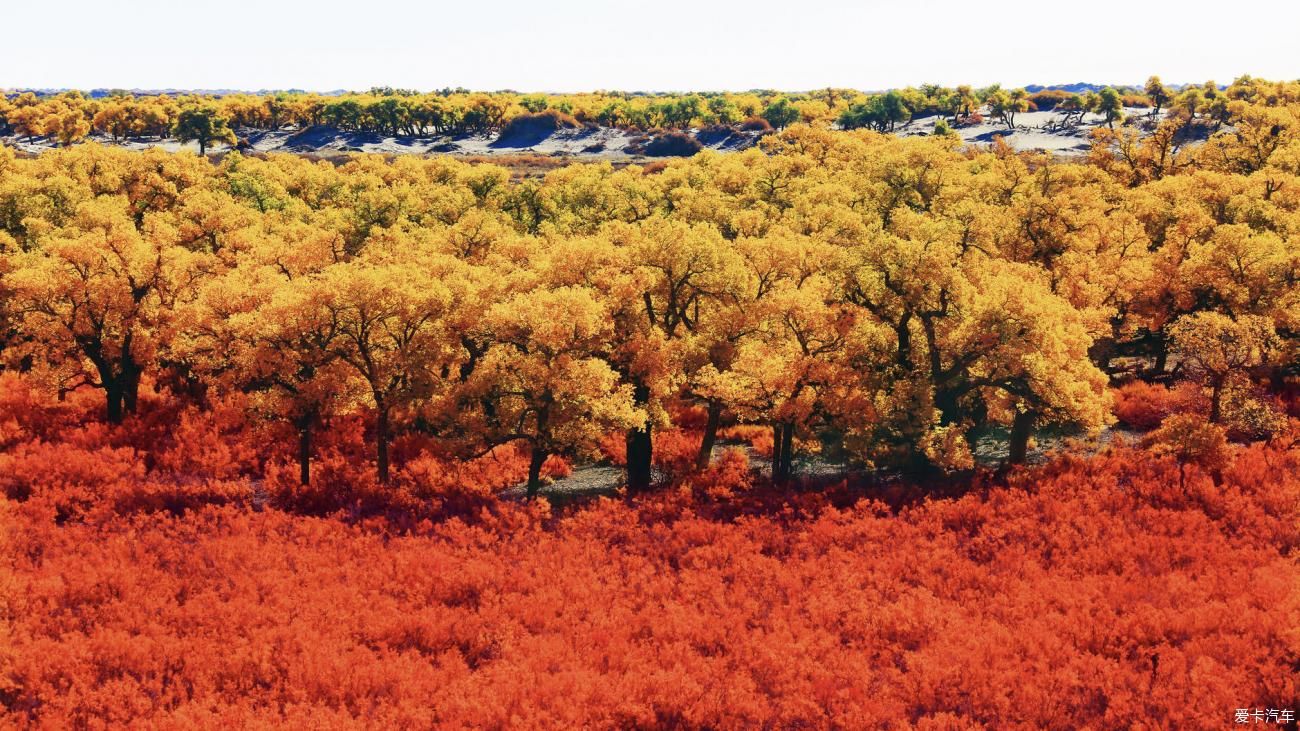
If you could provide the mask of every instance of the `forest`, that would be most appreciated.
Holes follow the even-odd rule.
[[[1079,95],[936,88],[877,95],[554,96],[377,92],[325,100],[308,95],[185,100],[26,95],[2,103],[6,125],[66,137],[65,147],[31,156],[0,148],[0,719],[17,727],[157,727],[1048,728],[1222,728],[1238,709],[1300,710],[1300,113],[1300,85],[1241,77],[1226,88],[1161,86]],[[585,122],[620,104],[621,123],[650,127],[764,120],[756,147],[644,164],[568,163],[540,175],[448,156],[197,154],[74,143],[95,127],[116,136],[287,122],[351,105],[338,124],[443,125],[378,111],[450,104],[470,127],[551,111]],[[1098,126],[1086,155],[1069,159],[941,135],[888,135],[894,100],[905,109],[999,116],[1040,106],[1151,107],[1151,128]],[[594,464],[619,468],[621,487],[610,495],[552,501],[550,488]],[[809,474],[807,464],[838,465],[837,474]],[[493,102],[480,123],[466,110]]]

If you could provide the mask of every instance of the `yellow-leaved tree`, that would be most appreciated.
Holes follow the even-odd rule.
[[[491,345],[464,383],[456,415],[462,429],[485,448],[518,439],[528,446],[530,457],[527,488],[530,496],[539,489],[541,468],[549,455],[592,457],[601,439],[611,431],[631,430],[646,423],[646,413],[633,405],[633,386],[621,379],[608,360],[608,346],[613,334],[613,323],[604,304],[589,289],[566,286],[553,289],[539,288],[516,294],[490,308],[480,325]]]
[[[178,300],[186,295],[204,268],[204,256],[174,245],[175,231],[158,218],[148,219],[142,229],[136,226],[128,199],[118,196],[101,196],[82,203],[70,221],[43,236],[38,247],[7,256],[10,273],[6,276],[12,299],[11,309],[27,337],[15,353],[32,356],[32,361],[63,390],[87,384],[105,391],[107,419],[114,424],[135,410],[141,375],[152,364]]]
[[[456,278],[463,277],[462,264],[448,257],[430,254],[401,261],[359,261],[333,265],[294,284],[306,290],[294,305],[311,323],[329,322],[333,330],[332,351],[363,384],[374,413],[378,481],[388,483],[390,476],[389,445],[393,435],[393,415],[408,413],[419,401],[434,397],[446,383],[449,372],[465,356],[448,324],[450,315],[460,306],[463,296]],[[319,331],[319,324],[312,324],[309,331]]]
[[[1198,312],[1181,318],[1170,328],[1175,352],[1183,358],[1183,366],[1189,376],[1200,381],[1210,392],[1210,423],[1217,424],[1223,419],[1223,398],[1225,391],[1235,379],[1247,378],[1246,369],[1265,363],[1277,343],[1277,337],[1271,321],[1261,316],[1243,315],[1235,319],[1217,312]]]

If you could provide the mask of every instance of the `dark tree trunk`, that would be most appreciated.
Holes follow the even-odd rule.
[[[107,382],[105,387],[107,410],[107,419],[110,424],[120,424],[123,419],[123,390],[120,384],[113,382]]]
[[[651,426],[647,423],[643,429],[628,430],[626,441],[627,453],[627,478],[629,492],[643,492],[649,489],[651,485],[652,447]]]
[[[792,445],[793,441],[794,425],[787,423],[782,430],[782,439],[780,447],[781,456],[780,461],[781,473],[780,478],[780,482],[784,482],[788,481],[792,474]]]
[[[771,477],[774,483],[779,482],[781,473],[781,450],[783,439],[783,425],[779,423],[773,423],[773,443],[771,461]]]
[[[386,484],[390,481],[389,458],[389,414],[387,408],[381,406],[377,412],[376,436],[377,446],[377,463],[378,479],[381,484]]]
[[[123,378],[124,381],[122,394],[123,404],[123,409],[126,413],[133,414],[137,413],[138,398],[140,378],[139,372],[133,368],[127,368]]]
[[[934,405],[940,412],[942,424],[947,425],[960,423],[964,415],[959,404],[959,397],[953,389],[936,387],[934,393]]]
[[[626,445],[627,479],[629,492],[634,493],[648,490],[651,484],[651,473],[653,448],[652,443],[651,425],[648,421],[643,428],[629,430],[626,437]],[[638,383],[634,389],[634,403],[638,406],[642,406],[649,402],[650,391],[649,387]]]
[[[712,452],[715,443],[722,410],[722,403],[715,400],[710,400],[708,406],[708,415],[701,445],[696,461],[696,470],[706,469],[710,465]]]
[[[1158,376],[1163,375],[1166,369],[1168,354],[1168,345],[1162,340],[1155,345],[1155,359],[1153,369],[1153,375]]]
[[[1028,442],[1036,416],[1033,411],[1018,411],[1013,419],[1010,436],[1008,463],[1014,465],[1020,465],[1026,463]]]
[[[540,488],[541,484],[541,469],[548,455],[545,449],[535,444],[532,448],[529,468],[527,488],[527,496],[534,497]]]
[[[775,423],[773,427],[772,479],[774,483],[781,484],[788,480],[792,472],[792,449],[794,425],[787,423]]]
[[[298,425],[299,433],[298,456],[300,471],[300,483],[305,486],[310,484],[311,438],[311,422],[310,418],[303,418]]]
[[[911,368],[911,334],[910,327],[911,313],[905,313],[894,327],[897,338],[896,361],[901,368]]]
[[[1286,372],[1284,368],[1280,366],[1271,366],[1268,370],[1268,377],[1270,388],[1276,393],[1280,393],[1286,388]]]

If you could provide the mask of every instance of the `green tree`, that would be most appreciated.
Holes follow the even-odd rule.
[[[782,129],[797,121],[800,116],[797,108],[785,97],[781,97],[765,107],[761,115],[774,129]]]
[[[1023,89],[1019,89],[1012,92],[998,89],[989,96],[987,101],[992,115],[1000,119],[1011,129],[1015,129],[1015,117],[1018,113],[1027,111],[1029,107],[1029,102]]]
[[[1124,119],[1123,101],[1118,91],[1111,87],[1107,87],[1098,93],[1098,102],[1096,111],[1104,116],[1106,124],[1113,129],[1115,122]]]
[[[226,119],[220,116],[214,107],[193,107],[181,111],[172,130],[173,135],[181,142],[198,141],[200,155],[204,155],[209,144],[213,142],[223,141],[233,145],[236,140],[234,132],[230,130]]]

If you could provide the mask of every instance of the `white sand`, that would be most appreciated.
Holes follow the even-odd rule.
[[[1063,128],[1060,123],[1064,115],[1054,111],[1023,112],[1014,116],[1016,127],[1010,130],[1007,125],[986,115],[983,123],[959,127],[955,130],[967,144],[990,144],[998,135],[1015,150],[1039,150],[1066,155],[1086,153],[1091,143],[1091,132],[1104,124],[1104,116],[1088,113],[1077,126]],[[902,136],[932,134],[937,115],[917,118],[895,130],[895,134]],[[1150,109],[1125,109],[1126,118],[1135,121],[1148,119]]]

